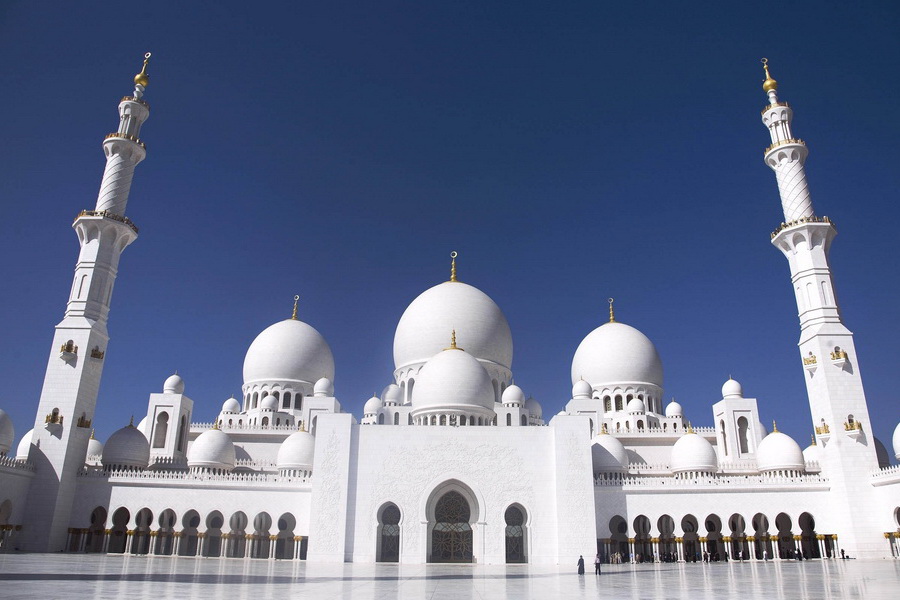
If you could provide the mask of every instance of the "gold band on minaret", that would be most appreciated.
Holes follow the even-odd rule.
[[[134,76],[134,82],[136,85],[140,85],[146,88],[149,84],[149,76],[147,73],[147,69],[151,53],[147,52],[144,56],[143,66],[141,72]]]
[[[609,322],[611,323],[615,323],[614,312],[613,303],[614,305],[614,298],[608,298],[609,308]]]
[[[765,71],[766,77],[763,83],[763,88],[766,93],[772,91],[777,90],[778,85],[777,81],[772,78],[769,72],[768,59],[765,57],[761,59],[761,62]]]
[[[459,254],[455,251],[450,252],[451,260],[451,269],[450,282],[457,282],[456,265],[456,258]]]
[[[298,320],[297,314],[298,310],[298,307],[299,295],[295,295],[294,298],[293,310],[291,319],[294,320]]]

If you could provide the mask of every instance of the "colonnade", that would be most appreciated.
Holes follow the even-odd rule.
[[[277,535],[224,533],[212,535],[205,531],[195,532],[191,530],[178,531],[156,530],[150,531],[134,530],[118,531],[109,529],[69,528],[66,546],[69,552],[90,552],[109,553],[111,541],[119,534],[124,533],[125,541],[124,554],[163,556],[220,557],[275,560],[279,559],[304,560],[307,538],[303,536],[281,537]],[[284,540],[285,548],[279,553],[277,549],[279,540]],[[99,545],[93,538],[98,535],[102,537]],[[192,538],[196,538],[196,544],[192,544]],[[171,547],[166,543],[172,539]],[[289,543],[290,553],[286,551]],[[144,542],[147,537],[150,543]]]

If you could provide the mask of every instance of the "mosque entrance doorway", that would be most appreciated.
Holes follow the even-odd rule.
[[[470,523],[471,509],[467,500],[458,491],[448,491],[437,502],[434,509],[435,519],[432,531],[431,562],[442,563],[473,563],[473,533]]]
[[[507,508],[505,512],[506,530],[505,528],[506,548],[506,563],[527,563],[525,548],[525,531],[524,527],[525,519],[524,511],[519,507],[514,505]]]
[[[394,503],[390,503],[382,508],[379,520],[380,540],[379,538],[378,559],[379,562],[399,562],[400,538],[400,526],[401,514],[399,509]]]

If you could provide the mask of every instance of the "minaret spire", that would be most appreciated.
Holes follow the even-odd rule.
[[[762,120],[768,129],[771,137],[771,145],[765,150],[764,161],[775,173],[782,202],[785,224],[813,217],[814,211],[806,178],[804,166],[808,153],[806,145],[801,139],[795,138],[791,130],[793,112],[788,103],[778,101],[777,92],[778,82],[771,77],[767,59],[763,57],[762,62],[766,76],[762,86],[767,95],[769,103],[762,111]]]
[[[84,462],[108,343],[107,320],[121,252],[137,238],[138,228],[124,215],[135,166],[147,156],[144,144],[139,138],[140,128],[149,115],[149,106],[142,98],[149,81],[147,71],[150,54],[146,53],[141,71],[134,78],[134,96],[125,96],[118,105],[119,121],[118,130],[106,136],[103,145],[106,164],[95,210],[82,210],[73,223],[81,246],[64,318],[56,327],[38,408],[29,456],[35,467],[35,474],[30,487],[25,526],[28,533],[22,544],[27,551],[54,552],[64,550],[76,486],[76,477]]]

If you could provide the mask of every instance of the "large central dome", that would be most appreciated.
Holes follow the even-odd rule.
[[[322,377],[334,379],[334,360],[330,347],[316,329],[300,320],[288,319],[272,325],[259,334],[246,353],[243,371],[244,384],[262,381],[301,381],[311,384]]]
[[[510,328],[501,310],[493,300],[475,287],[456,281],[449,281],[430,288],[418,296],[408,307],[399,321],[394,338],[394,360],[396,369],[424,363],[446,348],[451,330],[455,330],[459,344],[470,355],[480,360],[493,362],[507,369],[511,368],[513,349]]]
[[[595,329],[584,338],[574,355],[571,374],[573,384],[583,378],[595,388],[608,384],[623,383],[647,383],[662,387],[663,383],[663,370],[661,360],[653,343],[639,330],[619,322],[609,322]]]

